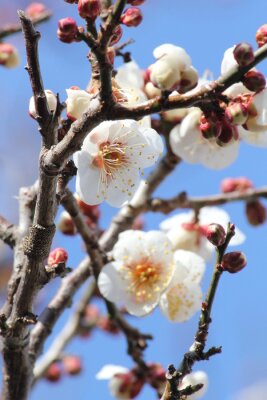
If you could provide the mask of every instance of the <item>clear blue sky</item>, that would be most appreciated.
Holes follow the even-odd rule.
[[[224,275],[215,303],[208,345],[223,345],[223,354],[213,357],[209,362],[196,364],[196,369],[204,369],[209,374],[210,386],[205,400],[234,400],[234,394],[240,389],[261,379],[267,379],[267,352],[266,348],[267,314],[265,305],[267,300],[266,288],[267,272],[265,249],[267,242],[267,226],[251,228],[245,220],[243,203],[225,207],[233,217],[233,221],[248,235],[245,244],[237,249],[246,251],[248,266],[240,275]],[[256,29],[267,21],[266,0],[147,0],[143,7],[144,21],[141,27],[136,29],[125,29],[125,39],[133,37],[136,41],[131,47],[134,59],[144,68],[153,61],[152,52],[157,45],[169,42],[183,47],[187,50],[200,74],[207,68],[213,72],[215,77],[219,74],[220,64],[223,53],[227,48],[241,41],[247,41],[255,45],[254,38]],[[16,201],[13,197],[18,193],[19,186],[31,184],[37,176],[37,166],[39,138],[35,122],[28,117],[28,100],[31,95],[27,74],[24,69],[25,57],[22,38],[18,35],[10,40],[19,47],[22,61],[20,68],[12,71],[1,68],[0,80],[1,84],[0,99],[1,108],[0,171],[4,189],[1,194],[0,211],[16,221]],[[111,363],[132,367],[131,361],[125,353],[125,342],[123,338],[110,338],[97,331],[90,340],[84,341],[76,339],[68,350],[82,356],[85,368],[81,377],[65,378],[58,384],[40,383],[33,392],[31,400],[57,399],[72,400],[74,395],[79,400],[93,398],[110,400],[106,382],[97,382],[93,377],[104,364]],[[45,87],[60,93],[61,99],[65,99],[65,89],[73,85],[85,87],[90,77],[90,70],[86,58],[87,50],[83,44],[65,45],[56,39],[57,20],[65,16],[76,16],[75,7],[67,4],[62,0],[54,1],[50,0],[45,2],[54,12],[54,17],[47,23],[40,26],[42,37],[40,44],[40,56]],[[201,167],[182,164],[177,170],[158,190],[158,195],[171,196],[184,189],[191,195],[204,195],[218,192],[221,179],[230,176],[248,176],[257,186],[266,185],[267,150],[242,144],[239,159],[231,167],[219,172],[211,171]],[[170,363],[178,364],[183,354],[192,342],[197,322],[197,317],[185,324],[171,325],[156,311],[152,316],[139,320],[132,318],[132,322],[141,327],[143,331],[154,333],[155,340],[146,352],[146,360],[159,361],[165,366]],[[79,240],[73,242],[58,235],[54,245],[69,246],[70,266],[75,267],[83,255]],[[25,7],[29,1],[0,0],[0,7],[6,9],[6,15],[0,15],[0,23],[8,17],[10,21],[16,19],[16,9]],[[147,228],[157,229],[162,216],[149,214],[147,218]],[[115,210],[104,205],[102,225],[106,226]],[[156,398],[149,388],[140,395],[139,400]],[[207,287],[212,267],[208,266],[204,287]],[[266,62],[258,68],[266,75]],[[63,324],[65,317],[57,324],[57,329]]]

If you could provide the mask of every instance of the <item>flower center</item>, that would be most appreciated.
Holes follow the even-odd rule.
[[[126,148],[122,143],[113,143],[105,142],[99,145],[99,150],[97,154],[93,160],[93,165],[102,170],[108,176],[112,178],[114,173],[123,166],[127,165]]]
[[[127,279],[128,283],[127,290],[134,296],[136,303],[152,300],[165,288],[167,280],[169,279],[168,273],[163,276],[162,272],[162,268],[160,264],[152,263],[148,258],[143,260],[142,260],[135,264],[126,265],[123,270],[123,276]],[[124,275],[126,269],[128,275]]]

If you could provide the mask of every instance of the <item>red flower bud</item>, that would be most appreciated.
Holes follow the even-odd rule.
[[[75,194],[75,197],[78,205],[82,213],[88,217],[92,222],[97,223],[100,217],[101,213],[100,214],[100,209],[98,205],[89,205],[83,202],[77,194]]]
[[[221,225],[214,223],[213,223],[206,226],[201,226],[201,233],[215,246],[220,246],[223,244],[224,244],[226,237],[226,233],[224,229]]]
[[[231,123],[235,125],[242,125],[246,122],[249,115],[247,108],[241,103],[232,103],[227,107],[225,111],[225,115],[230,122]]]
[[[138,6],[144,4],[145,0],[127,0],[127,3],[133,6]]]
[[[249,72],[245,74],[242,80],[243,83],[245,87],[251,91],[256,92],[258,92],[264,89],[266,85],[266,80],[264,76],[261,72],[255,71],[249,71]]]
[[[76,375],[80,373],[82,370],[82,365],[81,360],[79,357],[70,355],[69,356],[65,356],[63,359],[63,368],[66,374],[72,375]]]
[[[230,273],[236,273],[240,271],[246,266],[247,262],[245,254],[241,252],[237,251],[235,252],[226,253],[223,257],[222,262],[222,266],[224,270]]]
[[[52,382],[56,382],[59,381],[62,375],[62,372],[60,367],[58,363],[56,362],[55,362],[51,364],[46,372],[45,377],[48,381]]]
[[[247,219],[250,224],[254,226],[257,226],[263,224],[266,220],[267,214],[265,206],[258,200],[251,200],[246,203],[246,213]]]
[[[121,25],[118,25],[113,31],[112,35],[109,42],[109,45],[112,46],[117,43],[118,43],[121,38],[123,33]]]
[[[256,41],[259,47],[260,47],[267,43],[267,24],[264,24],[257,30],[256,35]]]
[[[62,19],[58,21],[58,29],[57,33],[59,40],[60,40],[65,43],[70,43],[74,41],[77,33],[78,32],[78,28],[76,22],[73,18],[69,17]]]
[[[29,18],[34,19],[38,18],[39,17],[47,11],[47,9],[45,5],[41,3],[36,2],[32,2],[34,3],[29,4],[25,11],[26,14]]]
[[[239,44],[234,48],[233,54],[235,59],[240,66],[246,66],[250,64],[250,63],[254,61],[254,54],[252,46],[248,43],[244,42]]]
[[[136,27],[142,22],[143,18],[143,16],[140,9],[136,7],[130,7],[132,8],[128,8],[121,17],[121,22],[128,27]]]
[[[79,0],[78,3],[78,11],[81,17],[90,19],[91,21],[95,21],[96,18],[100,15],[101,11],[101,4],[100,0]]]
[[[66,250],[62,248],[57,248],[50,252],[48,259],[47,272],[60,268],[64,270],[66,266],[66,263],[68,259],[68,254]]]
[[[118,373],[114,375],[111,379],[109,383],[109,387],[112,395],[117,398],[134,399],[140,392],[144,384],[144,379],[140,378],[136,373],[134,369],[126,373]]]
[[[226,193],[237,191],[243,192],[254,187],[253,183],[248,178],[244,177],[239,177],[237,178],[225,178],[221,183],[221,192]]]

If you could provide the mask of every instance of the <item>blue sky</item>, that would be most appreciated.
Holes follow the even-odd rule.
[[[215,301],[208,345],[223,345],[223,354],[213,357],[209,362],[197,364],[196,369],[204,369],[209,374],[210,384],[205,400],[234,400],[234,396],[241,388],[263,379],[267,379],[267,352],[266,348],[267,316],[265,305],[267,298],[266,289],[267,271],[265,248],[267,241],[267,225],[256,228],[249,227],[244,216],[244,204],[238,203],[224,208],[233,216],[232,220],[248,235],[245,244],[237,249],[245,251],[248,259],[248,267],[238,275],[224,275]],[[135,42],[131,47],[133,57],[143,69],[153,62],[152,51],[157,45],[168,42],[184,47],[190,55],[200,75],[208,68],[217,77],[219,73],[222,56],[227,48],[241,41],[247,41],[255,46],[254,36],[258,27],[266,22],[265,18],[266,0],[147,0],[143,7],[144,21],[138,29],[124,29],[124,39],[134,38]],[[40,141],[35,122],[28,117],[28,102],[31,92],[27,74],[23,67],[26,63],[22,37],[16,34],[10,41],[20,48],[21,66],[15,70],[1,69],[0,79],[1,85],[0,100],[2,108],[0,150],[0,174],[4,189],[1,194],[0,211],[15,222],[17,217],[15,197],[20,186],[31,184],[37,176],[38,149]],[[31,400],[56,399],[72,400],[74,395],[81,400],[92,398],[109,400],[110,396],[106,384],[95,380],[94,375],[104,364],[111,363],[132,367],[131,361],[125,353],[125,340],[121,337],[109,337],[100,332],[96,332],[87,342],[76,338],[67,350],[82,356],[85,367],[83,375],[73,378],[65,378],[57,385],[41,382],[31,395]],[[54,1],[50,0],[45,3],[54,11],[54,16],[49,22],[39,27],[42,34],[40,45],[40,58],[45,86],[65,98],[65,89],[73,85],[85,87],[90,77],[90,69],[86,58],[87,48],[82,44],[67,45],[58,41],[56,36],[57,20],[65,16],[72,16],[78,19],[74,6],[67,5],[63,0]],[[217,172],[198,166],[181,164],[175,173],[165,181],[156,194],[169,197],[184,189],[191,195],[204,195],[218,192],[220,182],[225,176],[247,176],[258,186],[266,185],[267,150],[242,144],[238,160],[227,169]],[[183,354],[192,342],[197,322],[197,316],[188,323],[171,325],[157,311],[152,315],[140,320],[131,317],[132,322],[147,332],[152,332],[156,339],[146,351],[146,360],[159,362],[166,366],[170,363],[178,364]],[[57,234],[55,245],[68,246],[70,257],[70,266],[75,267],[83,256],[80,241],[67,239]],[[0,15],[0,21],[16,21],[16,9],[26,7],[28,1],[0,0],[0,7],[6,11]],[[146,220],[147,228],[157,229],[163,215],[149,213]],[[102,227],[106,227],[116,210],[103,205]],[[140,400],[156,398],[151,390],[146,388],[139,397]],[[208,266],[204,287],[207,287],[213,266]],[[259,70],[266,74],[266,63],[262,63]],[[64,324],[65,316],[59,322],[56,329]],[[47,291],[46,298],[52,297]]]

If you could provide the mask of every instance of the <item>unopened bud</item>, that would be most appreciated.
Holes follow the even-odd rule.
[[[261,72],[257,71],[249,71],[249,72],[245,74],[242,80],[243,83],[245,87],[251,91],[256,92],[258,92],[264,89],[266,85],[266,80],[264,76]]]
[[[98,205],[89,205],[83,202],[77,194],[75,192],[74,196],[76,199],[78,205],[82,213],[87,216],[90,220],[96,223],[97,223],[100,217],[101,213],[100,214],[100,209]]]
[[[96,18],[100,15],[101,11],[101,4],[100,0],[79,0],[78,3],[78,11],[81,17],[90,19],[91,21],[95,21]]]
[[[136,27],[142,22],[143,18],[143,16],[140,9],[136,7],[130,7],[132,8],[128,8],[121,17],[121,23],[127,26],[128,27]]]
[[[152,82],[147,82],[144,89],[146,94],[150,99],[161,95],[161,90],[154,86]]]
[[[87,325],[88,326],[92,328],[93,327],[96,325],[98,320],[100,316],[100,313],[98,307],[94,305],[90,304],[91,305],[87,305],[84,311],[82,318]]]
[[[51,112],[55,111],[57,106],[57,98],[55,94],[50,90],[45,90],[45,94],[47,101],[48,107]],[[35,104],[34,97],[32,96],[29,103],[29,113],[32,118],[35,119],[38,117],[36,110]]]
[[[179,93],[183,94],[187,92],[197,86],[198,80],[198,74],[197,70],[193,67],[192,66],[185,70],[186,71],[181,72],[181,80],[180,82]]]
[[[58,230],[62,232],[63,234],[72,236],[76,234],[77,232],[76,228],[70,215],[65,211],[63,211],[60,216],[57,226]]]
[[[62,248],[57,248],[50,252],[48,259],[48,264],[46,267],[46,271],[48,272],[55,271],[55,270],[59,272],[59,270],[64,271],[66,267],[66,263],[68,259],[68,254],[66,250]]]
[[[111,320],[109,317],[103,316],[101,317],[100,317],[97,323],[97,325],[99,328],[107,333],[109,333],[115,335],[119,334],[120,331],[118,326],[115,321]]]
[[[63,0],[66,2],[70,4],[75,4],[76,3],[77,5],[78,1],[79,0]]]
[[[245,254],[237,251],[235,252],[226,253],[223,257],[222,262],[221,264],[224,270],[230,273],[236,273],[240,271],[246,266],[247,262]]]
[[[254,55],[253,49],[252,46],[248,43],[244,42],[235,46],[233,53],[235,59],[240,66],[246,66],[253,62],[255,58]]]
[[[254,187],[252,181],[245,177],[239,177],[237,178],[225,178],[221,183],[221,192],[226,193],[228,193],[236,191],[243,192]]]
[[[34,19],[38,18],[39,17],[47,11],[47,9],[45,5],[41,3],[37,2],[32,2],[34,3],[29,4],[25,11],[26,14],[29,18]]]
[[[158,363],[153,363],[149,365],[149,369],[147,373],[146,379],[149,384],[154,388],[156,389],[158,393],[163,394],[166,383],[166,372],[162,365]]]
[[[2,65],[6,67],[7,68],[11,68],[16,67],[19,63],[19,57],[17,49],[12,45],[7,43],[0,43],[0,65]]]
[[[145,0],[127,0],[127,4],[129,4],[133,6],[138,6],[144,4]]]
[[[263,224],[266,220],[267,214],[265,206],[258,200],[251,200],[253,201],[248,201],[246,204],[246,213],[247,219],[250,224],[254,226],[257,226]]]
[[[123,32],[121,25],[119,25],[114,29],[109,42],[109,45],[112,46],[117,43],[118,43],[122,36]]]
[[[232,103],[227,107],[225,111],[225,115],[230,122],[231,123],[235,125],[243,125],[246,121],[248,117],[249,114],[247,108],[241,103]]]
[[[45,376],[46,379],[51,382],[55,382],[59,381],[62,375],[62,372],[60,367],[58,363],[55,362],[51,364],[47,370]]]
[[[78,375],[82,370],[82,365],[80,357],[69,355],[63,358],[63,368],[65,372],[66,373],[70,375]]]
[[[256,35],[256,41],[259,47],[260,47],[267,43],[267,24],[264,24],[257,30]]]
[[[220,121],[213,120],[208,118],[203,114],[200,119],[200,123],[199,127],[201,131],[202,135],[205,139],[217,138],[221,133],[222,129],[222,125],[220,122]]]
[[[111,393],[115,398],[124,399],[134,399],[140,392],[144,384],[144,380],[142,378],[138,377],[134,370],[132,370],[127,373],[118,373],[113,376],[109,382],[109,388]]]
[[[78,31],[78,27],[75,20],[71,17],[67,17],[67,18],[60,19],[58,22],[58,29],[57,33],[59,40],[65,43],[71,43],[71,42],[75,41],[76,36]]]
[[[220,246],[225,243],[226,235],[226,233],[224,229],[220,224],[213,223],[206,226],[201,226],[201,233],[215,246]]]

